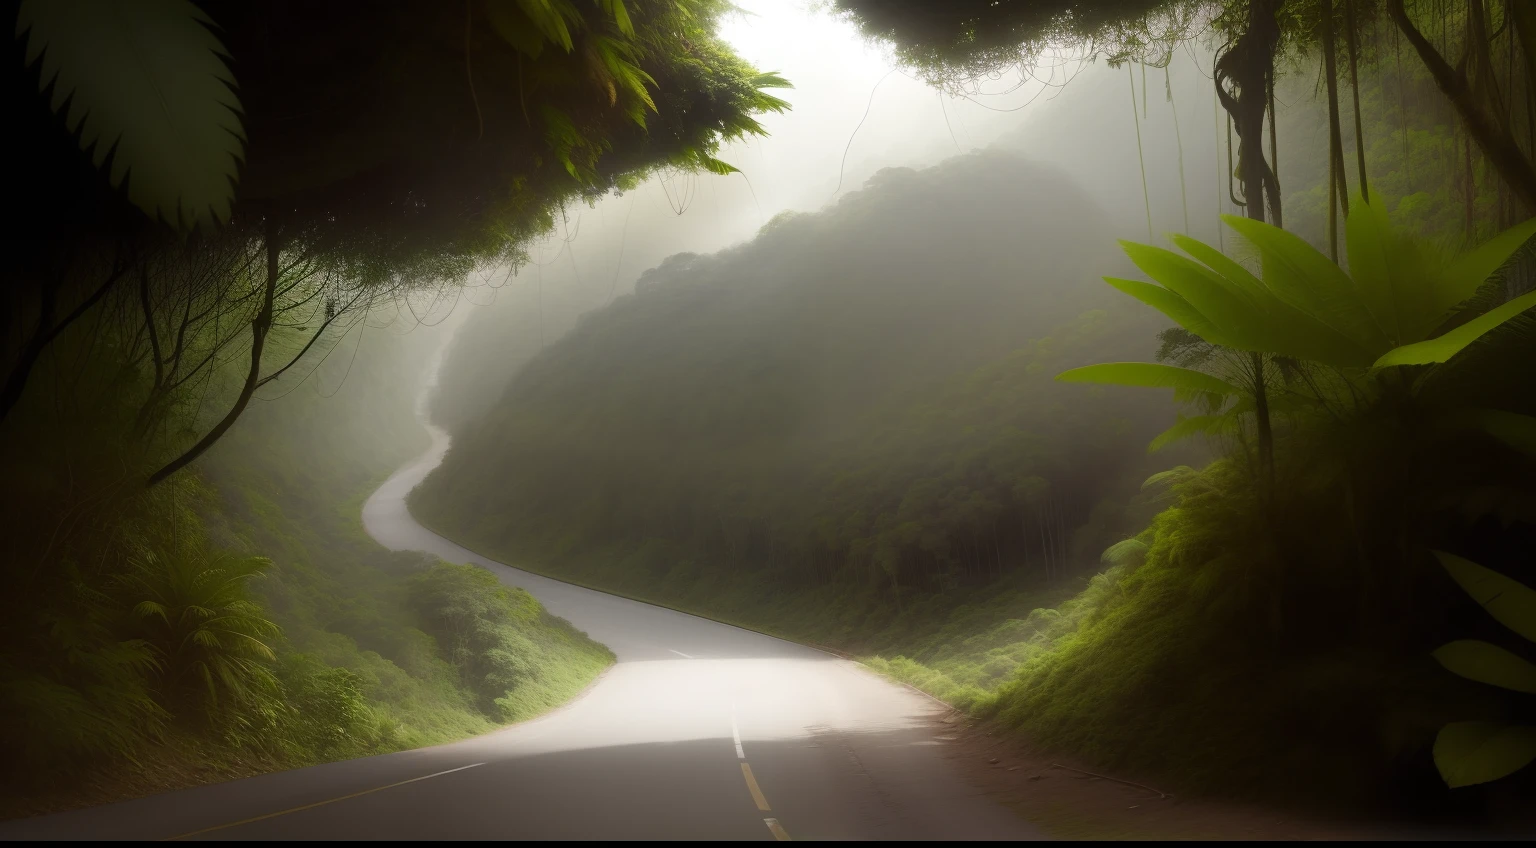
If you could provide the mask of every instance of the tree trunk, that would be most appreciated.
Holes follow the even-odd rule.
[[[1216,60],[1214,73],[1218,97],[1236,125],[1239,138],[1239,162],[1248,218],[1265,221],[1265,198],[1267,194],[1271,222],[1277,226],[1283,225],[1278,180],[1264,158],[1262,136],[1268,97],[1274,79],[1273,60],[1280,36],[1276,15],[1278,0],[1249,0],[1247,29]],[[1262,465],[1267,468],[1273,466],[1273,449],[1267,400],[1263,384],[1262,358],[1256,353],[1256,408]]]
[[[54,321],[58,290],[62,283],[57,279],[47,281],[43,288],[36,331],[23,347],[0,392],[0,421],[4,420],[21,398],[31,373],[45,350],[70,326],[103,298],[117,282],[126,270],[126,263],[116,262],[111,272],[99,287],[59,322]]]
[[[1334,41],[1334,21],[1332,0],[1321,0],[1320,39],[1322,44],[1329,122],[1329,158],[1330,200],[1328,219],[1330,256],[1336,263],[1339,257],[1337,212],[1340,207],[1348,215],[1348,201],[1347,178],[1344,171],[1342,145],[1341,118],[1338,105],[1336,52]]]
[[[1249,0],[1247,29],[1218,58],[1215,65],[1215,78],[1218,97],[1234,122],[1239,137],[1238,168],[1245,196],[1243,200],[1248,217],[1261,221],[1265,220],[1265,200],[1267,195],[1271,222],[1281,224],[1281,203],[1277,182],[1265,158],[1263,147],[1264,116],[1273,75],[1273,61],[1280,34],[1275,14],[1279,0]]]
[[[1463,71],[1453,68],[1436,48],[1429,42],[1408,17],[1402,0],[1388,0],[1387,8],[1396,25],[1418,54],[1441,91],[1459,116],[1464,129],[1528,211],[1536,210],[1536,168],[1511,136],[1485,114]]]
[[[1354,7],[1355,0],[1345,0],[1346,34],[1354,113],[1354,125],[1357,155],[1358,179],[1363,197],[1369,198],[1365,150],[1363,136],[1363,124],[1360,101],[1357,61],[1358,45]]]
[[[248,373],[239,396],[229,412],[200,440],[188,450],[148,477],[147,486],[153,487],[193,462],[224,435],[243,412],[259,384],[263,349],[273,321],[274,299],[279,272],[278,264],[280,251],[278,226],[270,210],[265,224],[266,274],[262,307],[251,324],[252,344]]]
[[[1256,417],[1260,453],[1261,473],[1266,485],[1272,481],[1274,472],[1273,440],[1264,369],[1265,365],[1263,355],[1257,352],[1251,352],[1251,362],[1255,372],[1254,383],[1255,413]]]

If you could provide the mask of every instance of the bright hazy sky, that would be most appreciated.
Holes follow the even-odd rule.
[[[761,117],[770,136],[730,145],[720,157],[741,169],[744,175],[694,175],[652,180],[625,196],[608,196],[593,209],[572,203],[556,233],[531,251],[534,263],[494,296],[525,304],[542,289],[542,308],[552,331],[559,332],[580,314],[630,290],[639,274],[676,252],[711,252],[750,238],[767,219],[784,210],[813,211],[860,185],[882,167],[923,167],[963,151],[984,147],[1021,124],[1030,110],[998,111],[1019,106],[1041,88],[1037,83],[1010,94],[979,98],[984,104],[942,95],[896,70],[890,57],[864,42],[853,27],[801,0],[737,0],[746,13],[726,20],[721,33],[745,59],[764,71],[780,71],[796,88],[773,92],[794,104],[791,113]],[[476,302],[490,301],[492,292],[485,288],[471,295]],[[845,149],[847,153],[841,192],[836,192]]]

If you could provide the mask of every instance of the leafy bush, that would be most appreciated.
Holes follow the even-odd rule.
[[[365,694],[363,677],[347,669],[333,667],[314,657],[302,653],[285,656],[277,672],[285,714],[279,730],[291,754],[320,761],[381,750],[393,750],[399,746],[399,725],[372,708]]]
[[[270,664],[277,658],[268,643],[280,630],[250,596],[248,582],[261,574],[270,562],[259,558],[238,558],[226,553],[211,552],[200,546],[180,546],[168,551],[142,550],[130,563],[130,570],[121,580],[121,589],[145,642],[157,653],[161,687],[171,699],[190,698],[212,717],[225,701],[244,706],[275,698],[280,690]]]
[[[1536,726],[1498,721],[1458,721],[1441,728],[1434,745],[1434,760],[1444,781],[1453,788],[1496,780],[1521,769],[1536,759]],[[1437,551],[1436,556],[1462,588],[1497,621],[1530,641],[1536,642],[1536,591],[1503,575],[1455,555]],[[1433,655],[1447,670],[1466,678],[1516,692],[1536,695],[1536,665],[1505,649],[1485,641],[1463,639],[1443,645]]]
[[[155,736],[165,724],[168,714],[156,699],[152,684],[161,664],[152,646],[142,639],[124,638],[119,629],[120,608],[112,599],[76,580],[53,598],[43,598],[39,621],[46,628],[26,645],[30,653],[12,650],[0,656],[0,760],[35,773],[51,774],[71,769],[90,759],[130,754]]]
[[[490,571],[473,566],[442,563],[410,579],[410,601],[422,620],[424,630],[435,637],[445,658],[457,669],[464,686],[476,694],[481,710],[504,721],[518,720],[560,702],[576,692],[613,659],[611,653],[561,620],[550,615],[524,590],[502,585]]]

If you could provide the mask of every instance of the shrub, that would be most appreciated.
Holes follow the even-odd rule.
[[[222,706],[231,704],[255,707],[276,697],[281,689],[270,665],[276,657],[268,642],[279,634],[279,627],[266,618],[265,612],[250,596],[248,581],[260,575],[269,563],[263,558],[239,558],[192,544],[165,550],[143,549],[131,560],[129,573],[121,579],[121,589],[144,640],[158,655],[161,689],[172,702],[185,700],[200,706],[211,719]]]

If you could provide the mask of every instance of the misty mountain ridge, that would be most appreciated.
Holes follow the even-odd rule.
[[[689,408],[694,392],[720,394],[752,384],[751,426],[726,424],[726,430],[783,436],[820,433],[849,414],[999,357],[1090,307],[1115,303],[1097,277],[1122,271],[1126,264],[1106,234],[1106,216],[1059,171],[998,149],[958,156],[929,169],[889,168],[820,213],[779,214],[751,241],[711,255],[677,254],[641,275],[635,292],[583,317],[569,335],[529,363],[506,390],[526,402],[555,387],[556,373],[572,365],[604,365],[589,372],[578,408],[564,410],[575,422],[589,416],[607,419],[630,405],[625,386],[646,385],[649,407]],[[653,433],[658,438],[709,438],[712,422],[696,415],[679,415]],[[454,345],[482,350],[489,340],[472,338],[492,327],[472,320]],[[453,350],[445,374],[461,375],[479,370],[455,359]]]
[[[644,274],[635,292],[594,313],[525,364],[486,415],[457,429],[447,459],[411,496],[415,514],[482,547],[575,579],[629,587],[645,596],[693,598],[704,608],[739,617],[733,598],[753,587],[814,608],[832,601],[827,586],[859,587],[871,617],[826,620],[851,632],[893,625],[904,592],[934,592],[932,603],[962,602],[943,588],[995,581],[1006,557],[1025,583],[1059,571],[1067,560],[1089,562],[1141,519],[1131,502],[1142,479],[1169,457],[1146,457],[1146,442],[1172,422],[1172,407],[1160,393],[1108,393],[1053,381],[1055,372],[1102,358],[1151,359],[1162,318],[1113,294],[1097,277],[1125,270],[1104,214],[1058,171],[1001,150],[962,155],[928,169],[890,168],[822,212],[779,215],[750,241],[710,255],[677,254]],[[486,351],[488,323],[466,325],[467,351]],[[464,375],[478,364],[451,350],[444,373]]]

